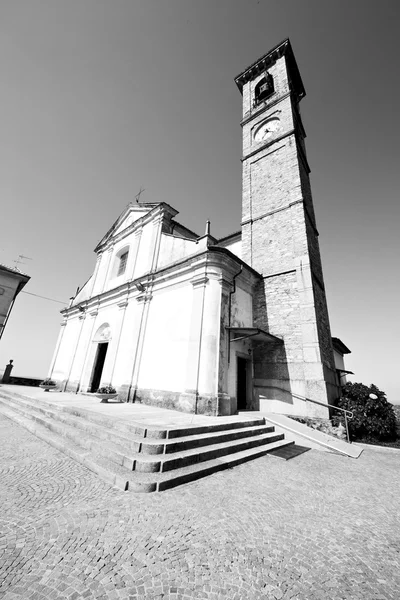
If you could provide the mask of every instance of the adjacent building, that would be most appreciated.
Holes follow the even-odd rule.
[[[16,298],[17,296],[30,279],[30,277],[20,271],[16,268],[11,268],[4,265],[0,264],[0,340],[2,336]]]

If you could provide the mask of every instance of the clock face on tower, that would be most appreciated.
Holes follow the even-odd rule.
[[[264,122],[255,129],[254,136],[254,140],[257,142],[268,140],[274,133],[280,129],[280,120],[277,118],[271,118]]]

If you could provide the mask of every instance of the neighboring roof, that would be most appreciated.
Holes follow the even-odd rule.
[[[200,237],[198,234],[191,230],[187,227],[174,219],[171,222],[172,226],[172,230],[174,230],[175,227],[182,228],[180,229],[184,230],[190,234],[193,238],[194,239],[196,239]]]
[[[247,263],[240,258],[235,254],[229,250],[229,249],[222,246],[214,245],[210,245],[209,247],[208,245],[208,250],[212,251],[226,254],[232,258],[238,263],[241,265],[245,266],[245,267],[259,278],[261,279],[262,275]]]
[[[16,267],[12,268],[7,266],[2,263],[0,263],[0,270],[2,270],[15,274],[19,276],[26,277],[29,279],[31,277],[21,271]]]
[[[304,97],[306,93],[302,81],[298,67],[292,49],[289,38],[287,38],[271,50],[248,67],[234,79],[241,93],[244,84],[258,75],[267,69],[275,63],[277,59],[285,55],[287,59],[288,68],[289,68],[293,85],[299,98]]]
[[[351,351],[339,338],[333,337],[332,338],[332,342],[334,349],[338,352],[342,354],[347,354],[351,353]]]
[[[283,340],[258,328],[248,327],[227,327],[226,329],[238,336],[233,338],[229,341],[233,342],[242,340],[250,338],[255,341],[274,343],[283,343]]]
[[[228,235],[224,237],[217,240],[217,243],[225,243],[229,241],[231,239],[233,239],[241,236],[242,232],[240,231],[242,230],[235,232]]]
[[[17,268],[12,268],[7,266],[0,263],[0,271],[7,272],[5,273],[10,274],[19,280],[19,282],[15,290],[14,299],[24,287],[28,282],[31,278],[27,274],[23,273]]]

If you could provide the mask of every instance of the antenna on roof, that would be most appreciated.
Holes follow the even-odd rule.
[[[18,268],[18,265],[21,264],[25,264],[23,259],[29,260],[33,260],[32,258],[25,256],[21,254],[20,254],[16,260],[12,261],[13,262],[15,263],[15,268],[19,269]]]
[[[144,188],[140,187],[140,189],[138,193],[135,198],[137,203],[139,203],[140,196],[145,190]]]

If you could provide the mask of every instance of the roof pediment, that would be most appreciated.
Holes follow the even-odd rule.
[[[108,243],[112,239],[117,237],[130,227],[136,222],[142,220],[153,213],[154,217],[160,212],[166,212],[171,215],[171,218],[175,216],[178,212],[167,204],[165,203],[145,203],[135,202],[128,205],[121,214],[97,245],[94,252],[96,252]]]

